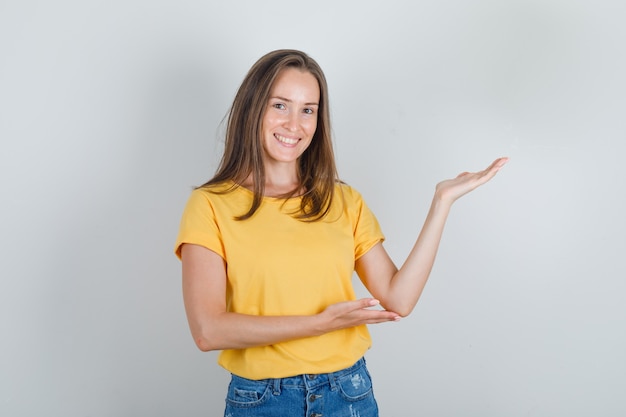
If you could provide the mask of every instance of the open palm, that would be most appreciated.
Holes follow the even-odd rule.
[[[494,177],[499,170],[508,162],[508,157],[503,157],[497,159],[484,170],[472,173],[468,172],[464,172],[452,179],[445,180],[437,184],[436,189],[436,194],[440,199],[451,203],[466,194],[487,182]]]

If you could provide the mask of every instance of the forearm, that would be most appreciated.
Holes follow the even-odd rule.
[[[227,312],[206,315],[201,319],[190,323],[192,335],[199,349],[203,351],[229,349],[238,349],[269,345],[290,340],[315,336],[323,333],[320,319],[317,315],[305,316],[258,316]]]
[[[268,345],[291,340],[317,336],[341,329],[349,328],[365,324],[375,324],[398,320],[399,316],[394,312],[370,308],[379,305],[379,301],[372,298],[363,298],[358,300],[346,301],[329,305],[320,313],[312,315],[274,316],[258,316],[227,312],[206,309],[204,314],[198,310],[194,310],[191,303],[187,312],[193,337],[198,347],[204,351],[226,349],[237,349]]]
[[[415,244],[401,268],[394,274],[389,283],[388,291],[383,302],[385,308],[396,312],[403,316],[407,315],[412,311],[420,297],[433,267],[447,218],[452,204],[435,195],[424,224]]]

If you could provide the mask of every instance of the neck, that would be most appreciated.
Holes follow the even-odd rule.
[[[264,195],[268,197],[279,197],[294,193],[294,195],[298,195],[302,193],[300,180],[299,179],[294,165],[288,166],[278,166],[265,164],[265,174]],[[243,183],[242,185],[249,189],[253,189],[253,177],[251,174]]]

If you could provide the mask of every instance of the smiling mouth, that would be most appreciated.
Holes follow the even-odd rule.
[[[275,138],[280,142],[287,145],[293,145],[297,144],[300,139],[295,138],[289,138],[278,134],[274,134]]]

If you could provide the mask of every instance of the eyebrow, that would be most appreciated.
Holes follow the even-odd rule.
[[[273,96],[269,98],[272,99],[279,99],[279,100],[287,102],[292,103],[292,100],[289,99],[284,97],[278,96]],[[318,106],[319,108],[319,103],[317,102],[308,102],[310,103],[305,103],[306,106]]]

